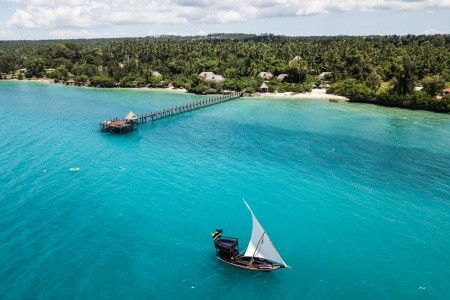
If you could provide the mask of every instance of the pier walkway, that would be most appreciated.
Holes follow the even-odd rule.
[[[110,120],[102,122],[100,124],[101,131],[112,133],[126,133],[137,129],[138,124],[146,123],[151,120],[152,122],[163,119],[183,113],[192,111],[235,99],[242,97],[245,91],[240,92],[235,92],[225,95],[221,95],[205,99],[179,106],[177,106],[158,111],[140,115],[135,115],[130,112],[124,119],[114,118]]]

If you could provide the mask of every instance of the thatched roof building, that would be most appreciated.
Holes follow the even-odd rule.
[[[277,79],[281,82],[285,81],[288,76],[288,74],[281,74],[277,76]]]
[[[260,85],[260,92],[263,93],[267,93],[268,91],[268,87],[265,83],[262,83],[261,87]]]
[[[260,72],[258,76],[266,80],[268,80],[272,78],[273,77],[272,73],[268,72]]]
[[[222,75],[215,74],[212,72],[201,72],[199,75],[203,80],[208,81],[222,82],[226,80],[225,79]]]
[[[322,72],[322,73],[318,75],[318,78],[321,80],[323,80],[328,76],[332,74],[332,72]]]
[[[125,120],[127,123],[131,123],[137,120],[138,118],[138,116],[134,113],[131,111],[125,116]]]

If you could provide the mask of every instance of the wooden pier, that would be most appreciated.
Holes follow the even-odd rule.
[[[242,97],[245,91],[241,92],[235,92],[225,95],[221,95],[194,102],[179,106],[173,107],[159,111],[140,115],[136,115],[131,112],[123,119],[115,118],[100,123],[100,127],[102,132],[116,133],[120,134],[129,132],[137,129],[138,124],[146,123],[149,121],[153,122],[159,120],[184,113],[196,110],[217,104]]]

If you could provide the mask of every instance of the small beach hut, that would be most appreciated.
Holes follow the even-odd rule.
[[[134,113],[131,111],[125,116],[125,119],[126,123],[135,123],[138,118],[138,116]]]
[[[281,74],[277,76],[277,78],[280,82],[284,82],[288,76],[288,74]]]
[[[327,76],[331,75],[333,73],[331,72],[322,72],[322,73],[318,75],[318,77],[320,80],[324,80],[326,77]]]
[[[262,83],[261,87],[260,85],[260,92],[263,93],[267,93],[268,91],[268,87],[265,83]]]

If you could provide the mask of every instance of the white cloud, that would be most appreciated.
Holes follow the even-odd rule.
[[[300,6],[296,14],[299,15],[307,15],[340,12],[351,11],[355,10],[364,11],[390,10],[399,11],[425,10],[450,9],[450,0],[370,0],[372,1],[364,0],[359,1],[355,0],[327,1],[328,0],[304,0]]]
[[[24,10],[18,9],[6,24],[8,26],[12,25],[13,24],[20,24],[20,27],[27,28],[36,28],[36,24],[32,21],[33,17],[33,15]]]
[[[7,40],[16,39],[18,38],[17,34],[12,31],[8,29],[1,29],[0,27],[0,40]]]
[[[227,23],[234,22],[245,21],[246,20],[244,16],[243,16],[238,12],[229,10],[225,12],[217,14],[218,18],[217,19],[219,23]]]
[[[244,21],[246,20],[244,16],[243,16],[238,12],[234,11],[230,11],[216,12],[213,11],[209,14],[207,14],[203,16],[199,19],[197,20],[193,20],[193,22],[204,23],[228,23]]]
[[[422,33],[426,35],[442,34],[445,33],[439,30],[434,28],[431,28],[426,30]]]
[[[77,4],[82,0],[73,0],[64,5],[58,5],[53,2],[51,7],[46,3],[41,5],[33,6],[27,4],[24,9],[17,9],[6,24],[10,27],[50,29],[62,27],[77,27],[86,28],[101,24],[97,20],[95,16],[108,9],[107,5],[95,2],[91,2],[89,6]],[[39,0],[33,0],[29,2],[38,4],[42,1]]]
[[[4,40],[17,38],[17,36],[11,29],[7,28],[6,27],[4,23],[0,21],[0,40]]]
[[[112,36],[110,32],[104,32],[100,33],[91,31],[84,29],[82,30],[54,30],[49,32],[49,37],[56,39],[61,39],[82,38],[94,38],[107,37]]]
[[[224,1],[208,0],[113,0],[109,1],[103,0],[6,0],[15,3],[17,8],[6,23],[7,27],[24,28],[55,29],[55,30],[81,28],[90,28],[101,26],[128,24],[178,24],[201,23],[228,23],[239,22],[254,19],[321,14],[350,11],[403,10],[414,10],[431,11],[439,9],[450,9],[450,0],[341,0],[337,1],[327,0],[231,0]]]

